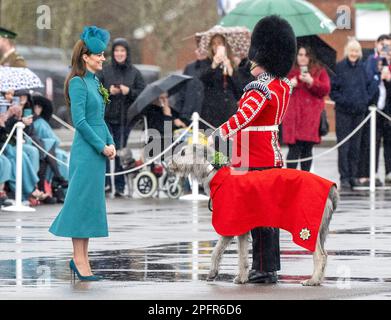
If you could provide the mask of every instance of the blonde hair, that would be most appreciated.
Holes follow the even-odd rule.
[[[352,37],[348,37],[348,40],[344,48],[344,53],[345,59],[348,55],[350,50],[358,50],[359,52],[359,58],[361,59],[363,56],[362,48],[360,43],[358,42],[356,38]]]

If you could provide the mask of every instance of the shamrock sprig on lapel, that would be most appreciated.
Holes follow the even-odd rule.
[[[228,165],[228,158],[221,152],[215,152],[212,159],[211,163],[214,167],[219,169],[220,168]]]
[[[108,90],[104,87],[102,83],[100,83],[99,86],[99,91],[103,98],[105,105],[106,105],[111,102],[110,101],[109,97],[110,95]]]

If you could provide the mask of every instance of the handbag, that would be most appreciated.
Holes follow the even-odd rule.
[[[321,114],[320,120],[319,133],[320,136],[326,136],[328,134],[329,130],[329,124],[327,120],[327,117],[326,110],[323,110]]]

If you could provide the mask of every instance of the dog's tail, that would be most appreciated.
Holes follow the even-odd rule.
[[[334,186],[330,189],[329,194],[326,203],[323,215],[321,226],[320,234],[319,234],[321,246],[323,248],[325,241],[329,231],[329,225],[332,218],[332,216],[336,209],[339,201],[339,194],[336,187]]]

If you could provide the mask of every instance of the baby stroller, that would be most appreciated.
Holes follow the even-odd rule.
[[[164,192],[169,199],[178,199],[183,193],[182,180],[174,173],[169,171],[167,164],[164,160],[158,160],[146,166],[130,173],[125,176],[125,180],[129,190],[129,194],[132,195],[134,191],[140,198],[149,198],[155,196],[160,197],[160,192]],[[117,152],[120,158],[121,164],[125,171],[142,166],[145,162],[143,159],[143,150],[139,150],[139,154],[130,148],[125,148]],[[131,140],[140,140],[140,134],[144,144],[136,146],[143,149],[148,142],[148,131],[146,118],[144,115],[142,119],[134,125],[130,137]],[[135,160],[136,156],[139,160]]]

